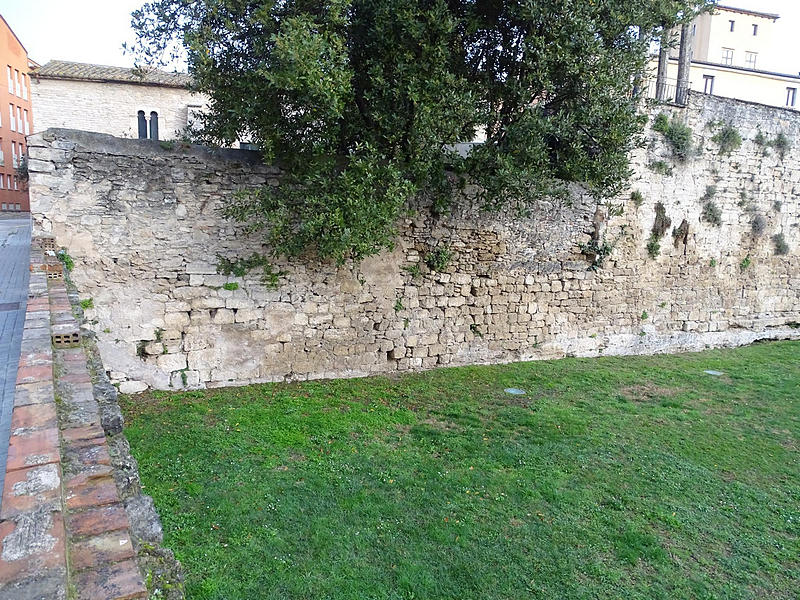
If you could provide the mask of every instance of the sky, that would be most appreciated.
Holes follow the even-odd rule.
[[[130,13],[141,6],[145,0],[0,0],[0,11],[27,49],[30,59],[42,64],[52,59],[57,59],[117,66],[133,66],[133,57],[122,54],[122,42],[134,42],[135,37],[130,27]],[[796,74],[800,71],[800,36],[796,35],[800,24],[800,0],[721,0],[720,4],[782,15],[776,25],[777,46],[783,50],[774,57],[770,70]]]

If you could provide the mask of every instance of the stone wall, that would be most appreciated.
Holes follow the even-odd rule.
[[[646,147],[634,153],[632,186],[607,214],[578,191],[567,206],[543,199],[528,215],[485,215],[467,203],[451,216],[436,218],[422,205],[404,221],[395,251],[343,268],[313,262],[275,263],[283,273],[274,289],[254,270],[243,278],[217,274],[218,255],[234,259],[267,250],[219,216],[218,209],[235,189],[272,182],[278,170],[260,164],[255,153],[189,148],[164,149],[155,143],[55,129],[30,138],[32,211],[36,233],[51,233],[75,260],[72,278],[82,296],[95,306],[87,312],[107,369],[123,391],[157,388],[209,387],[260,381],[351,376],[437,367],[581,355],[669,352],[748,343],[761,338],[797,337],[800,318],[800,196],[800,120],[794,112],[693,94],[688,109],[668,108],[693,128],[697,153],[685,163],[675,162],[662,134],[648,132]],[[592,270],[581,248],[596,230],[615,248],[601,269]],[[732,155],[721,155],[712,129],[719,120],[733,123],[745,141]],[[659,202],[671,220],[654,259],[646,250]],[[424,263],[428,252],[441,246],[451,249],[452,259],[443,272],[432,272]],[[794,145],[784,156],[755,142],[759,129],[767,142],[781,133]],[[722,211],[719,227],[700,217],[707,200]],[[790,251],[778,255],[772,235],[782,234]],[[660,159],[673,173],[660,175],[650,168]],[[640,206],[629,194],[641,191]]]
[[[164,139],[175,139],[187,124],[189,106],[206,106],[207,99],[186,89],[167,86],[41,78],[31,77],[31,100],[34,112],[35,131],[41,132],[51,128],[65,127],[129,138],[138,137],[137,112],[143,110],[148,119],[153,110],[159,115],[159,138]]]

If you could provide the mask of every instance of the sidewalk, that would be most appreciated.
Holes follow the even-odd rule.
[[[0,218],[0,489],[2,489],[5,477],[11,417],[14,400],[14,393],[28,293],[30,248],[30,220],[28,216],[21,217],[15,215],[14,218]]]

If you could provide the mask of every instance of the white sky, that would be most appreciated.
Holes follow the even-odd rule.
[[[125,41],[132,42],[135,38],[130,26],[130,13],[141,6],[145,0],[0,0],[0,11],[25,46],[31,59],[42,64],[52,59],[58,59],[118,66],[132,66],[132,58],[122,54],[121,44]],[[782,15],[776,25],[776,47],[781,49],[765,68],[793,74],[800,72],[800,36],[796,33],[800,27],[800,0],[721,0],[720,4]]]

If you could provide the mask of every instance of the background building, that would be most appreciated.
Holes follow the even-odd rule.
[[[694,91],[781,107],[800,109],[800,99],[797,95],[800,79],[799,73],[780,73],[777,67],[782,49],[774,31],[776,22],[781,16],[775,14],[717,5],[712,13],[704,13],[693,22],[688,31],[692,50],[689,74],[689,87]],[[680,32],[676,30],[673,34],[673,45],[670,49],[667,73],[667,100],[675,100],[674,91],[678,74]],[[655,84],[651,83],[650,93],[654,96]]]
[[[26,176],[26,149],[25,136],[32,132],[33,118],[30,99],[30,82],[27,74],[34,64],[29,61],[26,50],[3,17],[0,14],[0,212],[9,211],[29,211],[29,206]]]
[[[206,97],[188,91],[189,75],[182,73],[172,73],[156,70],[144,71],[128,68],[61,61],[51,61],[31,73],[31,94],[33,107],[37,115],[37,132],[53,127],[68,128],[110,134],[118,137],[162,139],[178,138],[196,112],[206,105]]]

